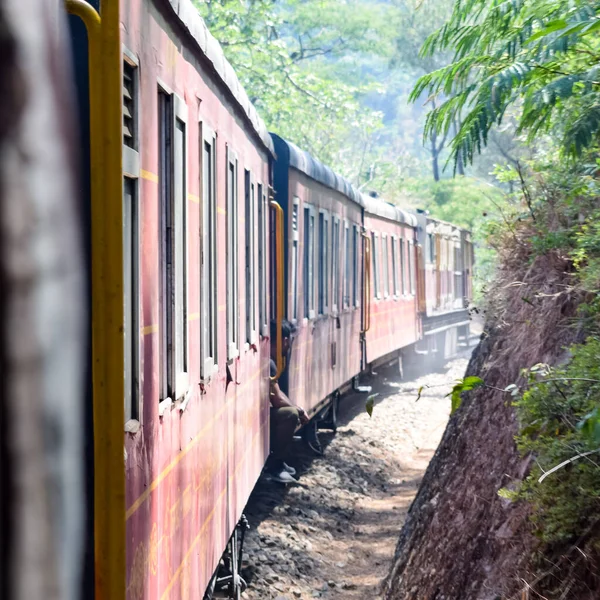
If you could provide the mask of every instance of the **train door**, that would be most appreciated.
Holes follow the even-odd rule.
[[[88,354],[88,400],[86,404],[85,457],[88,476],[87,490],[87,523],[86,562],[83,597],[116,600],[125,598],[125,477],[123,459],[124,340],[123,335],[123,270],[122,205],[123,191],[122,168],[122,106],[120,24],[119,3],[94,0],[64,0],[69,15],[76,90],[79,107],[79,150],[81,179],[80,194],[89,269],[88,296],[91,312],[89,327],[91,343]]]

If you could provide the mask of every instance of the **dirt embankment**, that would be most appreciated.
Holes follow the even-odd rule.
[[[247,536],[244,574],[251,585],[243,598],[288,600],[318,598],[345,600],[373,600],[380,597],[381,583],[389,571],[399,531],[427,466],[440,440],[448,419],[450,404],[446,396],[453,380],[463,376],[468,359],[458,359],[450,364],[445,372],[401,381],[396,367],[384,370],[364,381],[378,392],[372,419],[365,412],[366,395],[351,394],[342,399],[339,433],[320,432],[321,439],[327,447],[323,458],[315,458],[305,450],[302,443],[296,444],[293,465],[298,469],[300,484],[287,488],[275,483],[259,482],[245,511],[252,527]],[[416,402],[418,388],[423,385],[433,385]]]
[[[500,390],[519,380],[520,370],[540,362],[555,363],[564,355],[564,347],[578,338],[577,323],[574,319],[577,303],[569,288],[568,261],[549,254],[532,262],[515,252],[515,257],[505,257],[504,268],[496,291],[497,301],[483,341],[473,354],[467,372],[482,378],[489,387],[474,390],[451,419],[407,517],[398,545],[392,570],[387,581],[385,599],[391,600],[499,600],[543,597],[535,593],[537,573],[530,567],[530,557],[536,541],[530,530],[526,505],[505,500],[498,495],[498,489],[512,487],[526,475],[529,463],[518,454],[514,441],[517,423],[510,396]]]

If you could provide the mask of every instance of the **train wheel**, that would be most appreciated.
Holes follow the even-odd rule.
[[[331,430],[335,433],[337,431],[338,417],[339,406],[340,398],[340,394],[336,393],[333,398],[327,413],[325,417],[320,421],[318,423],[318,429],[327,429]]]

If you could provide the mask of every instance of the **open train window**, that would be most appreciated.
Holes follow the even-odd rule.
[[[259,318],[260,332],[263,337],[269,337],[269,326],[267,306],[267,234],[268,225],[267,221],[269,213],[266,194],[264,190],[263,184],[259,183],[257,187],[258,215],[258,259],[259,263],[258,268],[259,304]]]
[[[414,252],[415,246],[412,240],[407,240],[408,260],[408,279],[409,277],[408,293],[411,295],[415,295],[415,277],[414,266],[415,268]]]
[[[140,329],[139,316],[139,222],[138,180],[130,177],[124,177],[123,196],[123,271],[124,293],[124,380],[125,422],[131,419],[139,419],[139,333]]]
[[[255,344],[257,340],[256,315],[256,274],[255,269],[256,247],[256,209],[255,186],[250,171],[245,170],[245,274],[246,278],[245,285],[246,309],[246,340],[248,344]]]
[[[130,419],[140,420],[139,390],[139,375],[140,363],[139,358],[140,326],[139,277],[139,180],[140,172],[139,167],[138,112],[138,69],[133,56],[128,51],[123,64],[123,175],[123,206],[122,210],[123,226],[123,280],[124,324],[124,416],[126,424]]]
[[[374,282],[374,294],[377,299],[381,298],[380,280],[379,267],[379,235],[373,232],[372,235],[372,262]]]
[[[400,280],[400,285],[401,293],[404,297],[406,294],[406,258],[405,241],[403,238],[399,238],[399,246]]]
[[[383,257],[383,292],[384,298],[389,298],[389,250],[388,235],[382,235]]]
[[[200,291],[201,305],[201,378],[206,381],[216,372],[218,363],[217,356],[218,341],[217,334],[217,291],[218,287],[217,266],[217,205],[216,182],[216,137],[213,131],[202,123],[202,164],[202,238],[200,246],[201,256],[201,287]]]
[[[320,209],[319,216],[319,223],[318,234],[319,238],[318,254],[319,258],[318,271],[318,297],[319,301],[318,308],[318,314],[323,315],[328,314],[329,292],[329,271],[328,273],[329,262],[328,258],[330,249],[328,236],[329,230],[329,218],[326,211]]]
[[[180,399],[188,390],[188,351],[187,328],[188,316],[187,287],[187,140],[186,135],[187,107],[183,100],[159,88],[158,100],[159,120],[159,164],[161,248],[161,282],[162,312],[159,325],[161,350],[161,394],[163,398],[168,396],[173,400]]]
[[[393,294],[394,298],[397,298],[399,293],[398,286],[397,260],[397,238],[393,236],[391,238],[391,259],[392,263],[391,266],[392,272]]]
[[[359,307],[360,302],[358,289],[359,289],[359,240],[360,238],[358,225],[353,225],[352,257],[353,273],[353,283],[352,287],[353,299],[352,303],[355,308]]]
[[[340,290],[339,282],[340,280],[339,274],[340,242],[340,219],[334,216],[332,219],[332,310],[334,313],[338,313]]]
[[[227,337],[227,360],[230,361],[239,356],[239,345],[238,294],[239,289],[238,274],[238,171],[238,162],[236,154],[229,148],[227,148],[227,162],[226,183],[227,187],[226,226],[226,315]]]
[[[428,253],[428,262],[435,263],[436,259],[436,245],[435,236],[433,233],[429,233],[427,237]]]
[[[291,237],[291,271],[290,275],[291,279],[291,318],[292,322],[296,323],[298,318],[298,280],[299,226],[299,198],[295,196],[293,200],[292,208]]]
[[[187,107],[183,101],[175,95],[174,158],[174,177],[173,181],[174,193],[174,272],[175,278],[173,299],[175,315],[174,321],[175,327],[174,343],[175,347],[175,395],[177,399],[182,397],[188,390],[188,334],[187,255],[187,113]]]
[[[304,269],[303,275],[304,313],[306,318],[311,319],[315,317],[314,294],[314,246],[315,224],[315,212],[312,206],[304,205]]]
[[[352,269],[351,242],[349,225],[346,221],[344,224],[344,245],[345,267],[344,289],[343,296],[343,308],[345,309],[350,306],[350,300],[352,276]]]

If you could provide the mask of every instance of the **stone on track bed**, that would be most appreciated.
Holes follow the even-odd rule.
[[[372,419],[367,415],[364,408],[367,396],[351,393],[341,399],[338,433],[320,432],[320,438],[325,448],[325,457],[315,458],[299,441],[294,444],[294,465],[298,471],[300,484],[288,487],[261,479],[253,492],[246,510],[251,528],[246,537],[244,575],[250,586],[242,597],[255,600],[287,600],[317,598],[353,600],[377,599],[381,581],[388,573],[401,526],[427,466],[441,438],[449,415],[450,401],[445,397],[455,379],[462,377],[467,364],[466,357],[450,362],[443,372],[401,380],[396,368],[381,369],[379,373],[361,381],[377,392]],[[437,386],[425,389],[417,403],[417,389],[424,385]]]

